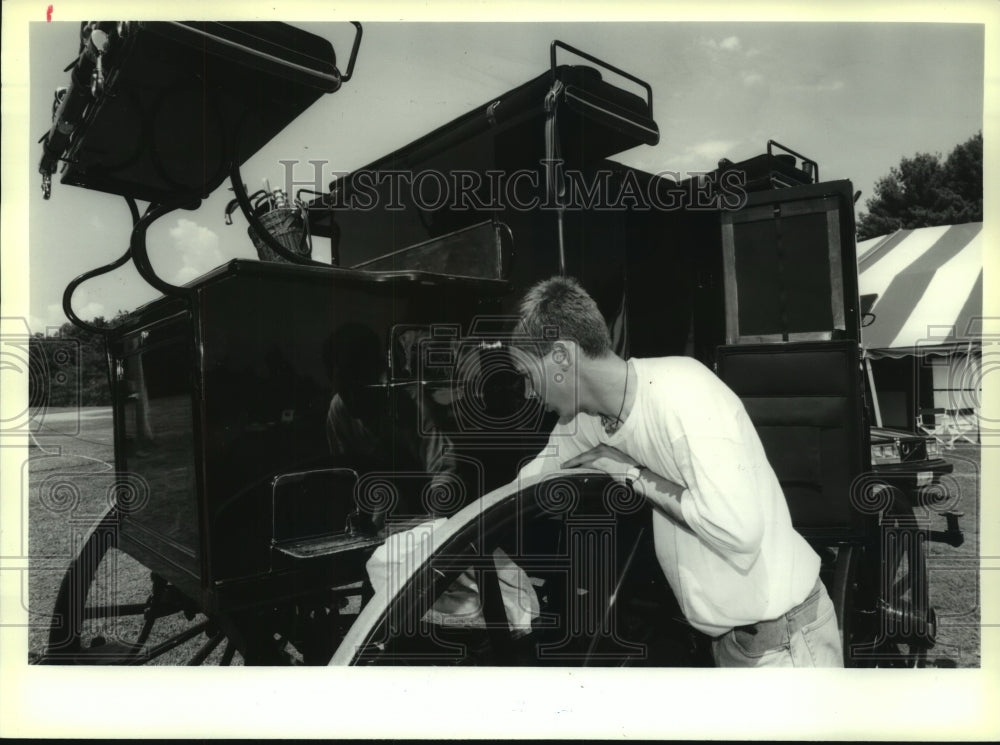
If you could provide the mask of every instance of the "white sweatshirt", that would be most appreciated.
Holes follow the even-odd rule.
[[[630,359],[638,380],[635,401],[624,423],[616,433],[607,435],[598,417],[583,413],[554,427],[547,448],[521,470],[521,477],[557,470],[562,462],[603,442],[622,451],[657,474],[684,487],[680,506],[688,529],[653,508],[654,539],[658,561],[690,624],[713,637],[736,627],[776,618],[803,601],[816,583],[821,559],[793,528],[784,495],[741,400],[705,366],[690,357]]]

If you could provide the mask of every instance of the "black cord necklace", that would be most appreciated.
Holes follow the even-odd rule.
[[[629,372],[628,362],[626,360],[626,374],[622,400],[618,414],[613,420],[609,417],[601,415],[602,423],[607,434],[613,434],[621,426],[622,422],[621,416],[623,412],[627,396]]]

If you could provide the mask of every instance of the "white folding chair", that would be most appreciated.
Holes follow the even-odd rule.
[[[918,410],[916,418],[917,428],[926,435],[934,437],[941,446],[948,449],[953,449],[954,435],[949,440],[949,419],[944,408],[923,408]]]
[[[950,436],[947,446],[950,450],[957,441],[963,440],[971,444],[978,444],[978,411],[973,408],[961,408],[957,409],[945,409],[945,415],[946,419],[945,430]]]

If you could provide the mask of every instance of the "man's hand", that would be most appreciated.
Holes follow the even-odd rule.
[[[562,468],[571,468],[587,466],[600,470],[618,479],[624,479],[625,473],[630,467],[641,465],[626,453],[606,444],[601,444],[562,463]]]
[[[651,501],[655,508],[683,527],[689,529],[681,508],[681,499],[684,492],[684,487],[657,474],[644,465],[639,476],[631,485],[641,494]],[[624,481],[627,470],[633,466],[640,466],[631,456],[609,445],[601,444],[562,463],[563,468],[586,466],[598,469],[617,479]]]

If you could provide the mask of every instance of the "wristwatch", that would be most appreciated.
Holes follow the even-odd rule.
[[[641,471],[646,466],[638,465],[634,465],[625,470],[625,482],[631,487],[633,487],[635,483],[641,476]]]

